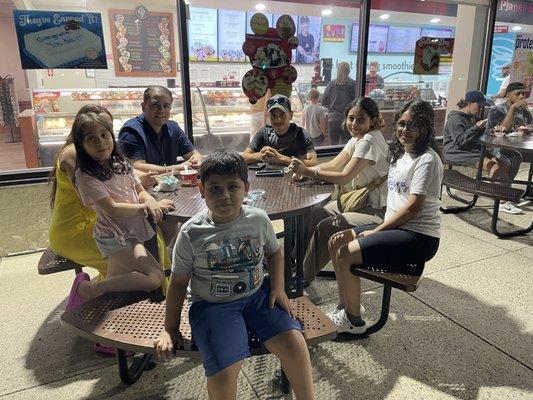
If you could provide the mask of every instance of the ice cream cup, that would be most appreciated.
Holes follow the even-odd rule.
[[[196,186],[197,184],[198,171],[188,168],[190,169],[181,171],[179,172],[181,186]]]

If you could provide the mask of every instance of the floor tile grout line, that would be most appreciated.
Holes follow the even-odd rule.
[[[479,334],[475,332],[459,322],[446,315],[442,312],[433,306],[432,306],[425,301],[418,297],[413,293],[406,293],[410,296],[434,311],[439,314],[444,318],[448,320],[458,326],[462,328],[474,336],[475,336],[487,344],[500,352],[504,355],[510,358],[527,369],[533,372],[533,367],[530,366],[516,357],[506,352],[494,343],[483,337]]]
[[[515,252],[513,251],[518,251],[530,246],[531,245],[525,244],[522,245],[525,247],[521,247],[517,249],[513,250],[508,249],[501,246],[495,243],[491,242],[488,241],[482,238],[471,235],[473,234],[466,233],[455,228],[442,224],[446,228],[465,235],[469,237],[480,241],[486,244],[492,245],[501,249],[508,251]],[[526,237],[530,235],[528,234],[526,235],[521,235],[516,237]],[[505,239],[500,239],[503,240],[507,240]],[[521,244],[523,243],[517,242]],[[488,233],[490,232],[485,232]]]
[[[102,369],[113,366],[116,364],[103,365],[105,364],[101,364],[95,367],[84,370],[69,376],[66,376],[61,378],[48,381],[20,389],[11,392],[0,394],[0,398],[4,397],[18,393],[28,390],[36,388],[65,380],[68,380],[72,378]]]

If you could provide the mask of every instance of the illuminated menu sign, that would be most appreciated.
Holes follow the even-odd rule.
[[[189,61],[218,61],[217,24],[217,9],[190,7],[190,20],[188,21],[189,43]]]
[[[218,61],[245,62],[245,56],[242,50],[242,45],[245,40],[246,22],[246,13],[242,11],[226,10],[218,10]]]
[[[400,27],[390,26],[388,38],[387,43],[387,52],[408,53],[414,53],[415,51],[416,42],[421,36],[421,27]]]

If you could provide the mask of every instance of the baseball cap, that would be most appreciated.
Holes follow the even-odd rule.
[[[525,86],[523,83],[519,82],[512,82],[511,84],[510,82],[506,89],[506,95],[513,91],[518,90],[525,90]]]
[[[291,104],[290,100],[286,96],[279,94],[277,94],[270,98],[267,102],[267,109],[269,113],[272,109],[276,108],[280,109],[286,113],[292,112],[291,111]]]
[[[310,21],[309,17],[307,16],[302,16],[300,19],[300,23],[309,23]]]
[[[485,97],[483,93],[479,91],[471,91],[466,93],[465,97],[465,101],[469,103],[476,103],[481,107],[489,106],[492,105]]]

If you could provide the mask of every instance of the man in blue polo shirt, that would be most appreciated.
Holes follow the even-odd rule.
[[[184,132],[175,121],[169,120],[172,103],[172,94],[169,89],[163,86],[155,85],[149,87],[144,91],[142,106],[143,114],[129,120],[124,124],[119,133],[118,142],[126,157],[132,160],[134,168],[146,172],[152,172],[160,174],[170,171],[174,164],[176,173],[184,168],[185,164],[195,168],[202,162],[202,155],[194,147]],[[180,156],[187,161],[178,164],[176,159]]]

